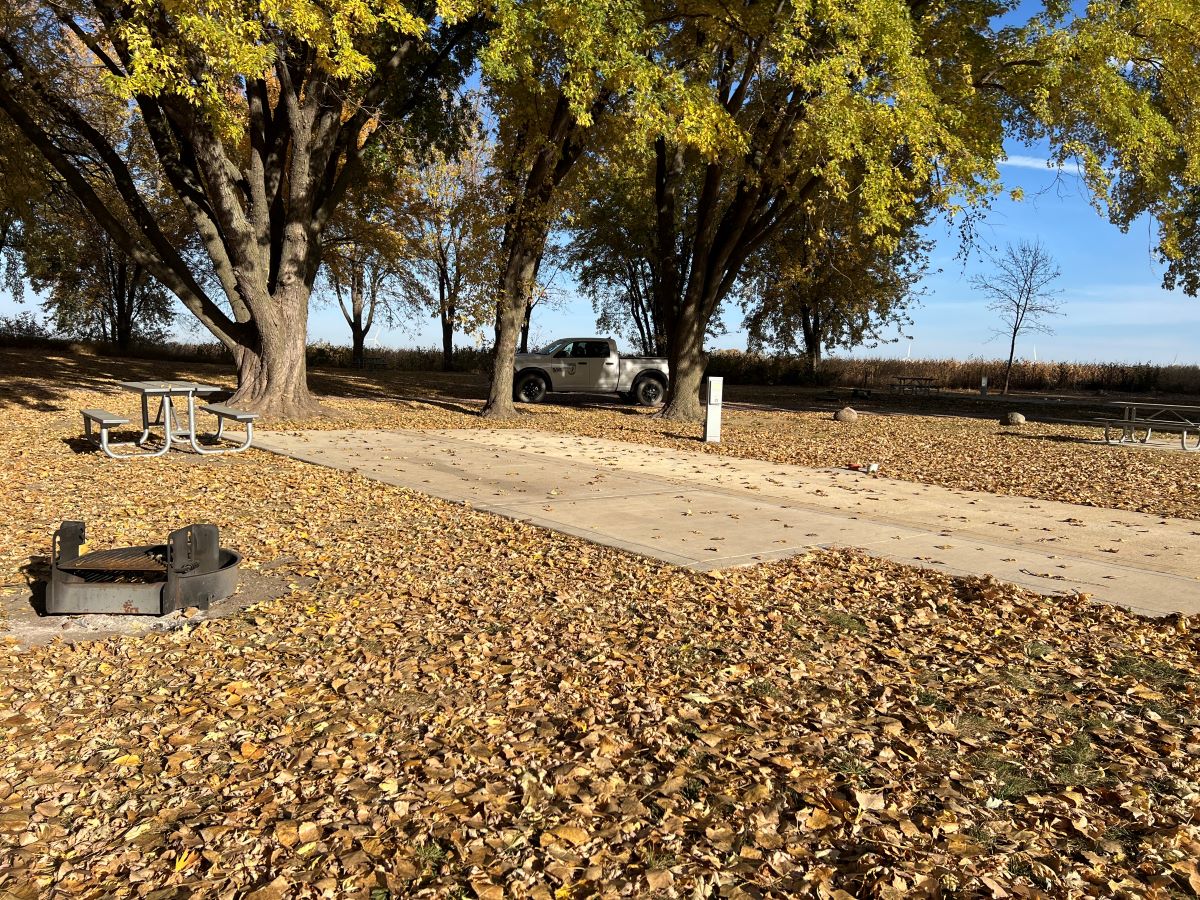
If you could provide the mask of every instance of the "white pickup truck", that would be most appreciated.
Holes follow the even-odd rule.
[[[562,338],[533,353],[516,354],[513,400],[531,403],[540,403],[548,392],[613,393],[642,405],[655,407],[663,402],[667,389],[669,376],[667,360],[662,358],[620,356],[615,341],[610,338]]]

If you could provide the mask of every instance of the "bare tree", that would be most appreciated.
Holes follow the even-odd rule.
[[[1007,245],[1004,252],[997,256],[989,255],[994,272],[974,276],[971,280],[972,285],[990,299],[988,308],[998,313],[1002,326],[996,330],[996,335],[1009,338],[1010,347],[1002,393],[1007,395],[1017,339],[1022,333],[1035,332],[1052,334],[1053,330],[1045,320],[1048,316],[1061,315],[1061,290],[1051,287],[1062,273],[1040,240]]]

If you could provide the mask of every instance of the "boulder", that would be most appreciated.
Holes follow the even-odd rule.
[[[838,422],[847,422],[849,423],[856,422],[858,418],[858,414],[852,407],[845,407],[834,414],[834,420]]]
[[[1008,412],[1001,420],[1001,424],[1011,426],[1018,426],[1026,423],[1026,419],[1024,415],[1018,412]]]

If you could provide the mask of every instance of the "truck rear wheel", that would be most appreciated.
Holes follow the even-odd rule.
[[[648,376],[640,378],[635,384],[632,393],[635,400],[639,405],[655,407],[663,404],[667,386],[659,379]]]
[[[529,372],[519,376],[514,387],[513,397],[517,402],[539,403],[544,399],[549,387],[545,377],[536,372]]]

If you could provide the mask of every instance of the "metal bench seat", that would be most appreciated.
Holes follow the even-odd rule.
[[[128,424],[130,420],[103,410],[93,409],[80,410],[85,422],[85,426],[89,426],[93,422],[106,429],[124,424]]]
[[[98,445],[105,455],[114,459],[127,459],[136,457],[155,456],[161,455],[166,452],[166,445],[160,450],[147,453],[113,453],[112,446],[131,446],[127,444],[110,445],[109,435],[110,429],[130,423],[129,419],[104,410],[94,409],[85,409],[80,411],[83,419],[86,439]],[[93,424],[98,428],[98,436],[93,434]]]
[[[208,412],[221,418],[225,418],[232,419],[240,423],[252,422],[261,416],[257,413],[253,413],[240,410],[221,404],[209,404],[201,407],[203,411]]]
[[[215,439],[219,441],[223,439],[223,430],[227,420],[231,420],[244,426],[246,430],[246,436],[243,442],[235,447],[224,449],[212,449],[201,446],[198,441],[193,441],[193,449],[202,454],[212,454],[240,452],[250,448],[253,438],[254,421],[260,418],[260,414],[244,411],[222,404],[209,404],[201,407],[201,410],[217,417],[218,423]]]

